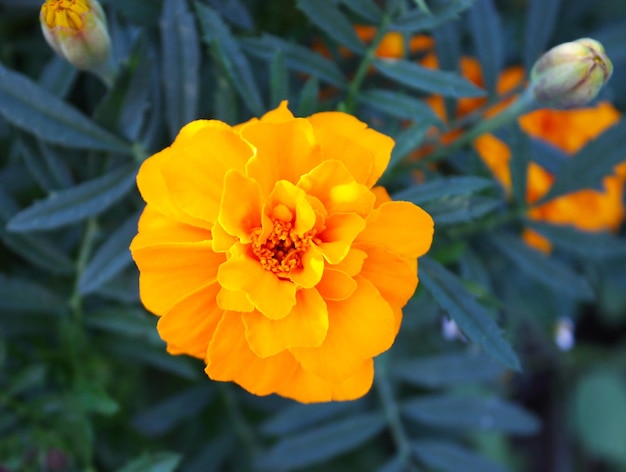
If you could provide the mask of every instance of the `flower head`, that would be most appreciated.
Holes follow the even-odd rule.
[[[105,14],[97,0],[47,0],[42,6],[40,12],[40,22],[44,36],[55,52],[79,69],[96,71],[108,62],[110,57],[110,41]]]
[[[417,258],[430,248],[434,224],[429,215],[412,203],[392,201],[383,188],[372,188],[388,164],[393,141],[349,115],[338,112],[319,113],[307,118],[294,118],[285,103],[260,118],[232,127],[218,121],[194,121],[183,128],[172,145],[145,161],[138,174],[138,187],[147,203],[130,249],[140,270],[140,291],[143,304],[160,317],[158,329],[171,354],[185,353],[205,360],[207,375],[216,380],[235,382],[258,396],[275,393],[304,402],[354,399],[368,392],[373,378],[373,358],[390,347],[399,328],[402,308],[417,286]]]

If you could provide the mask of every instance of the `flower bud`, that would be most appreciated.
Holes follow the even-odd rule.
[[[593,99],[610,77],[613,71],[613,65],[605,53],[604,47],[597,41],[589,38],[583,38],[578,40],[561,44],[547,51],[535,64],[531,72],[531,90],[537,102],[556,108],[570,108],[583,106]]]
[[[55,52],[79,69],[100,73],[109,65],[110,55],[110,41],[105,14],[97,0],[48,0],[41,6],[40,17],[40,22],[44,36]]]

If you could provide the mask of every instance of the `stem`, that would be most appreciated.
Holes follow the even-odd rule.
[[[250,456],[253,458],[257,456],[261,453],[261,449],[256,440],[255,435],[252,429],[249,425],[240,409],[238,404],[235,400],[233,391],[230,386],[224,383],[218,383],[218,388],[221,396],[224,402],[234,430],[236,435],[249,452]]]
[[[79,251],[75,269],[76,274],[73,291],[69,301],[69,303],[74,321],[78,324],[82,324],[82,297],[80,293],[79,286],[80,281],[85,268],[92,251],[95,240],[95,236],[98,230],[97,220],[92,217],[87,220],[85,230]]]

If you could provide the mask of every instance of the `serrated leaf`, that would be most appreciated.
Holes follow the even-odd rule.
[[[224,68],[230,80],[248,108],[257,115],[261,115],[266,111],[248,60],[241,50],[239,44],[231,34],[230,29],[224,24],[219,16],[210,7],[195,3],[196,9],[203,34],[203,40],[212,47],[213,52]]]
[[[587,280],[556,259],[548,256],[530,247],[519,238],[503,233],[487,235],[491,245],[496,248],[520,269],[537,281],[554,290],[578,300],[590,300],[594,298],[594,292]]]
[[[448,225],[466,223],[476,220],[502,207],[504,203],[500,198],[487,197],[479,195],[462,196],[462,195],[437,200],[422,204],[423,209],[427,211],[433,218],[436,225]]]
[[[261,430],[266,434],[284,436],[309,428],[327,420],[331,419],[350,411],[354,410],[354,405],[350,402],[331,402],[311,405],[295,404],[283,409],[261,425]]]
[[[103,212],[123,197],[135,186],[136,164],[126,164],[102,176],[67,189],[50,194],[46,199],[37,202],[20,212],[9,220],[6,230],[18,232],[49,230],[80,221],[90,216],[94,216]]]
[[[52,315],[59,315],[67,310],[65,301],[55,293],[32,281],[13,277],[7,277],[0,274],[0,313],[7,316],[19,313],[28,313]]]
[[[393,194],[394,199],[413,202],[417,205],[436,200],[448,198],[461,195],[466,195],[493,188],[497,185],[494,180],[485,178],[470,176],[465,177],[446,177],[428,181],[422,184],[412,186]]]
[[[291,435],[281,441],[266,453],[260,456],[257,463],[262,470],[275,470],[302,467],[319,463],[351,450],[368,440],[383,430],[385,426],[385,419],[380,412],[355,416],[311,430]]]
[[[18,141],[20,150],[26,166],[33,177],[44,190],[49,191],[57,190],[71,186],[73,182],[70,170],[66,163],[59,155],[54,148],[42,142],[33,141],[31,137],[21,132]]]
[[[340,45],[344,46],[356,53],[363,53],[366,47],[356,34],[354,28],[351,23],[333,2],[327,1],[321,9],[318,0],[297,0],[297,6],[309,19],[312,22]]]
[[[470,339],[483,347],[485,351],[502,364],[515,370],[520,370],[519,360],[510,345],[502,336],[500,329],[492,318],[487,313],[486,309],[478,303],[462,284],[455,275],[436,262],[427,257],[422,257],[420,261],[420,282],[433,296],[437,304],[451,316],[460,328]]]
[[[403,85],[428,93],[440,94],[444,96],[457,98],[466,97],[479,97],[484,96],[486,92],[469,81],[455,73],[442,71],[425,67],[412,62],[394,59],[374,59],[373,64],[381,74]]]
[[[431,13],[425,12],[419,8],[414,8],[404,15],[394,20],[390,29],[413,34],[422,31],[426,31],[434,29],[439,26],[459,18],[459,14],[471,7],[475,0],[449,0],[439,2],[431,8]]]
[[[542,53],[547,49],[548,43],[559,18],[560,0],[530,0],[528,3],[525,21],[524,40],[524,67],[526,71],[530,71],[533,65],[539,58]]]
[[[109,235],[104,244],[96,251],[84,270],[78,282],[78,289],[80,294],[85,295],[98,290],[103,284],[112,279],[132,263],[132,259],[128,248],[132,239],[137,232],[138,214],[134,214],[125,221],[116,231]]]
[[[175,472],[182,460],[182,456],[178,454],[167,452],[157,452],[159,453],[145,454],[133,460],[117,471],[118,472]]]
[[[97,125],[87,117],[66,103],[25,76],[10,70],[0,64],[0,113],[7,121],[45,141],[75,148],[131,154],[132,150],[130,145]]]
[[[477,352],[473,353],[456,353],[396,362],[393,367],[393,375],[411,384],[433,388],[437,388],[455,385],[492,380],[502,375],[506,371],[501,365],[496,363],[489,357],[482,353]]]
[[[260,38],[251,38],[241,40],[243,47],[249,52],[257,57],[270,61],[274,56],[276,50],[283,50],[288,67],[295,70],[306,73],[318,78],[341,88],[346,88],[346,79],[335,63],[329,60],[307,48],[264,33]]]
[[[540,425],[538,420],[531,414],[516,405],[497,398],[483,398],[448,394],[450,395],[442,395],[422,396],[415,399],[406,401],[401,404],[401,411],[404,416],[420,423],[438,428],[448,428],[458,430],[481,431],[498,431],[510,434],[521,435],[534,435],[539,429]]]
[[[490,461],[484,457],[475,453],[456,443],[452,442],[436,440],[420,440],[412,443],[413,447],[413,451],[418,460],[435,471],[440,472],[507,472],[507,469]]]
[[[493,0],[476,0],[468,15],[471,32],[476,51],[481,67],[483,79],[487,88],[492,94],[496,94],[496,85],[504,60],[504,39],[501,22]]]
[[[287,99],[289,95],[289,82],[288,71],[286,65],[285,56],[282,50],[277,50],[276,53],[271,62],[270,69],[270,104],[272,108],[278,106],[281,101]]]
[[[214,392],[212,384],[208,383],[187,389],[178,394],[174,395],[142,412],[133,418],[132,423],[139,431],[149,436],[159,436],[166,433],[183,421],[191,416],[197,416],[207,404],[212,401]]]
[[[347,6],[351,11],[360,16],[368,20],[373,23],[378,24],[382,17],[383,12],[373,0],[341,0],[341,3]]]
[[[441,122],[433,110],[433,109],[422,100],[405,94],[388,90],[378,89],[369,89],[358,94],[358,101],[372,108],[380,111],[394,117],[410,119],[410,120],[422,122],[426,121],[431,124]]]
[[[200,77],[200,44],[194,16],[189,9],[186,1],[174,0],[164,0],[160,23],[162,54],[162,80],[166,111],[165,116],[171,136],[176,136],[182,126],[197,118],[197,106],[199,99]]]
[[[554,183],[547,194],[539,201],[543,203],[559,196],[586,188],[600,188],[602,179],[606,176],[612,174],[614,167],[623,162],[626,154],[626,120],[621,120],[618,124],[611,127],[597,138],[588,142],[584,147],[562,165]]]

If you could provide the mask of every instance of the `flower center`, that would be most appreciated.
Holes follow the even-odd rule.
[[[271,233],[264,242],[260,240],[262,228],[255,228],[252,232],[251,236],[253,252],[257,257],[264,269],[280,275],[287,275],[291,270],[302,267],[302,256],[309,248],[314,236],[314,231],[309,231],[302,235],[297,235],[292,232],[292,223],[275,219],[273,222],[273,229]]]
[[[82,15],[92,10],[86,0],[48,0],[42,6],[42,15],[48,28],[60,27],[67,28],[77,31],[83,30],[83,22]]]

